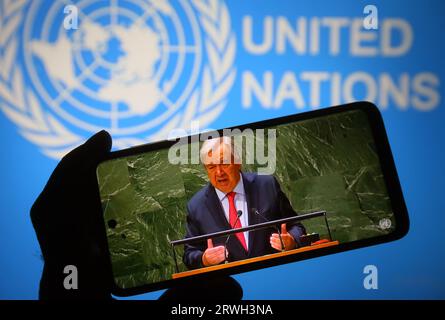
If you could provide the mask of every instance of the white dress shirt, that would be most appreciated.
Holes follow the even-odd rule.
[[[236,210],[241,210],[242,214],[239,219],[242,227],[248,226],[248,213],[247,202],[244,188],[243,181],[241,174],[240,173],[240,178],[238,183],[233,190],[236,194],[234,199]],[[230,225],[230,220],[229,201],[227,197],[226,193],[223,192],[216,188],[215,190],[224,210],[225,216]],[[248,249],[249,237],[249,232],[243,232],[246,242],[247,249]]]

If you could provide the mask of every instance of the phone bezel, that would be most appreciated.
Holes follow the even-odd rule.
[[[113,277],[111,258],[107,238],[104,243],[108,257],[111,278],[112,294],[119,296],[129,296],[168,288],[175,284],[185,284],[191,281],[199,281],[208,277],[226,276],[265,268],[346,251],[398,240],[407,234],[409,229],[409,218],[400,183],[381,114],[378,108],[372,103],[363,101],[320,109],[242,125],[215,130],[221,135],[224,129],[237,129],[243,130],[247,128],[258,129],[307,120],[354,110],[360,110],[366,113],[374,140],[386,186],[393,210],[396,227],[394,231],[389,234],[340,244],[336,246],[324,248],[264,261],[254,262],[248,264],[191,276],[186,278],[172,279],[131,288],[122,288],[117,285]],[[114,159],[132,156],[147,152],[168,148],[179,141],[175,139],[146,144],[118,151],[110,152],[100,163]],[[199,136],[199,134],[188,136],[188,139]],[[106,228],[106,223],[101,213],[104,228]],[[99,186],[96,178],[97,188]]]

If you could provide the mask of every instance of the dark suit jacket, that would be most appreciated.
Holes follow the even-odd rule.
[[[279,184],[274,176],[264,175],[258,175],[254,173],[242,173],[242,177],[246,195],[248,211],[242,214],[248,214],[249,225],[266,222],[264,218],[256,214],[252,208],[256,208],[268,221],[297,215],[288,199],[281,189]],[[187,205],[187,229],[186,238],[212,233],[232,228],[225,217],[224,210],[213,186],[209,184],[194,195]],[[230,236],[227,246],[229,254],[228,261],[235,261],[277,252],[271,247],[269,237],[278,230],[272,228],[249,232],[248,252],[246,252],[235,235]],[[191,269],[203,267],[202,262],[202,255],[207,247],[207,240],[199,243],[185,244],[183,260],[186,266]],[[287,224],[287,230],[294,238],[299,246],[299,237],[306,232],[303,225],[299,223]],[[214,246],[224,245],[228,236],[212,239]]]

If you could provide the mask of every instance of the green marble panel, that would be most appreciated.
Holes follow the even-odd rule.
[[[169,244],[169,240],[176,240],[184,237],[185,209],[186,202],[183,178],[180,167],[169,163],[166,150],[108,162],[101,166],[98,173],[100,183],[105,222],[114,219],[117,225],[113,228],[108,227],[107,232],[114,274],[118,285],[123,288],[127,288],[154,282],[170,279],[175,270],[172,250]],[[177,253],[180,270],[186,270],[181,261],[183,248],[178,248]]]

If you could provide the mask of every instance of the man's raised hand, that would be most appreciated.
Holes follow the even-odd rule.
[[[207,248],[204,252],[202,258],[203,265],[207,267],[208,266],[216,265],[224,261],[225,261],[225,248],[224,246],[220,246],[214,247],[212,240],[213,239],[208,239],[207,242]]]

